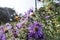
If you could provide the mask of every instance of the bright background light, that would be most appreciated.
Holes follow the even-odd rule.
[[[7,7],[15,9],[18,14],[21,13],[23,13],[29,9],[32,8],[34,9],[35,7],[35,0],[0,0],[0,7]],[[43,4],[38,2],[38,8],[42,6],[41,4]]]

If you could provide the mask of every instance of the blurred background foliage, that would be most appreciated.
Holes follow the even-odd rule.
[[[40,20],[38,21],[44,24],[43,30],[45,35],[45,40],[60,40],[60,4],[52,2],[50,2],[50,4],[49,2],[47,6],[46,4],[44,7],[42,7],[37,11],[38,13],[37,12],[38,16],[37,14],[38,18],[37,21]]]

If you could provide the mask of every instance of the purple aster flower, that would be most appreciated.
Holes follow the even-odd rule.
[[[5,25],[6,25],[7,30],[11,29],[12,27],[10,23],[6,23]]]
[[[27,17],[26,19],[22,20],[24,21],[20,20],[21,21],[17,23],[16,26],[18,29],[22,28],[24,24],[27,20]]]
[[[28,19],[29,14],[25,12],[25,15],[22,17],[23,21],[29,20]],[[22,21],[22,20],[21,19],[21,21]]]
[[[16,29],[12,28],[12,32],[15,38],[19,37],[18,36],[19,31]]]
[[[0,29],[0,40],[6,40],[6,35],[2,26]]]
[[[47,16],[45,18],[47,19],[51,16]]]
[[[44,35],[42,31],[42,25],[37,22],[33,22],[35,23],[31,23],[29,26],[28,31],[29,29],[28,38],[30,38],[31,37],[37,39],[43,39]]]
[[[4,32],[3,27],[1,28],[0,29],[0,37]]]
[[[2,34],[1,39],[2,40],[6,40],[6,34]]]
[[[33,12],[33,9],[30,9],[26,12],[30,14],[30,12]]]
[[[16,26],[19,30],[22,26],[22,23],[17,23]]]
[[[30,16],[32,14],[33,10],[34,9],[29,9],[27,12],[27,16]]]

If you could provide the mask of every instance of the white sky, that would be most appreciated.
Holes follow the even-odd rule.
[[[35,7],[35,0],[0,0],[0,7],[9,7],[15,9],[18,14],[21,13],[23,13],[29,9],[32,8],[34,9]],[[43,4],[38,2],[38,8],[43,5],[40,4]]]

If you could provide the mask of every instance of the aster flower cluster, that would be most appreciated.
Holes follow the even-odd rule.
[[[42,28],[43,28],[42,25],[40,24],[37,21],[34,21],[34,19],[32,17],[30,17],[31,14],[30,13],[34,11],[32,9],[29,9],[27,12],[25,12],[25,15],[19,20],[19,22],[14,25],[13,24],[11,25],[10,23],[7,23],[4,25],[3,26],[0,26],[1,28],[0,28],[0,40],[7,40],[7,35],[9,34],[9,35],[11,35],[11,37],[13,37],[13,40],[17,39],[18,40],[19,37],[19,40],[20,40],[20,35],[21,35],[21,33],[24,33],[24,32],[21,32],[21,28],[22,30],[25,30],[25,32],[26,32],[26,30],[28,30],[28,32],[27,33],[25,33],[26,35],[25,36],[27,38],[27,40],[30,40],[30,38],[34,38],[36,40],[38,39],[38,40],[41,40],[44,39],[44,33],[43,33]],[[26,26],[26,24],[28,22],[29,19],[31,21],[30,24],[28,24],[28,26]],[[32,23],[32,20],[33,20],[33,23]],[[25,26],[27,27],[25,28]],[[22,34],[23,36],[24,34]],[[10,34],[10,33],[12,33]],[[24,26],[24,27],[23,26]],[[25,28],[25,29],[24,29]],[[28,28],[28,29],[27,28]],[[26,30],[25,30],[26,29]],[[28,36],[27,36],[28,35]],[[9,37],[9,36],[8,36]],[[22,37],[23,38],[23,37]],[[12,39],[11,40],[12,40]],[[32,39],[31,40],[32,40]]]
[[[13,40],[16,40],[14,39],[19,37],[18,34],[20,34],[19,31],[22,27],[23,29],[23,24],[27,22],[25,21],[28,21],[28,19],[31,11],[32,12],[34,11],[31,9],[29,10],[25,13],[25,15],[21,18],[22,19],[18,21],[21,21],[14,25],[13,24],[11,25],[10,23],[6,23],[5,25],[0,26],[0,40],[7,40],[7,35],[9,34],[10,36],[9,32],[10,34],[12,31],[12,36],[14,36]],[[19,40],[20,40],[20,39],[19,38]]]
[[[12,31],[12,34],[13,34],[14,38],[17,38],[18,37],[18,29],[14,28],[15,27],[10,24],[10,23],[6,23],[5,26],[4,25],[0,26],[0,40],[7,40],[7,33],[11,33],[11,31]],[[12,30],[10,31],[10,30]],[[9,34],[10,35],[10,34]]]

